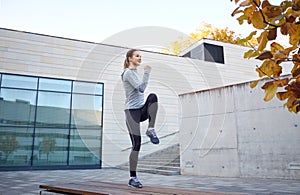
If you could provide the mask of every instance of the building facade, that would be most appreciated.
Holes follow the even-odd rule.
[[[44,35],[7,29],[0,29],[0,123],[1,142],[0,153],[0,170],[16,169],[53,168],[90,168],[113,167],[128,161],[131,144],[125,123],[124,114],[124,92],[120,76],[123,70],[123,62],[128,48],[51,36]],[[223,54],[217,57],[211,56],[207,52],[203,58],[194,59],[188,55],[176,56],[142,50],[143,64],[152,66],[152,70],[149,85],[145,93],[155,92],[159,98],[159,105],[156,130],[161,139],[161,144],[155,146],[147,142],[147,137],[142,133],[142,144],[141,156],[160,150],[179,143],[179,134],[181,119],[182,103],[178,96],[183,93],[214,88],[253,80],[257,78],[255,71],[256,60],[243,60],[243,54],[248,48],[226,43],[204,39],[197,44],[205,43],[204,49],[215,49]],[[142,129],[146,129],[146,124],[142,124]],[[142,67],[138,73],[142,74]]]

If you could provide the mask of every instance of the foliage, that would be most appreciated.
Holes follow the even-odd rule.
[[[246,22],[253,25],[256,30],[251,32],[249,36],[241,40],[241,42],[246,42],[252,38],[259,30],[260,34],[257,38],[259,44],[257,48],[254,48],[248,51],[244,55],[245,58],[254,58],[261,60],[262,64],[256,70],[258,73],[259,77],[267,77],[272,80],[267,82],[261,87],[265,90],[265,95],[264,100],[269,101],[276,95],[279,100],[286,100],[285,106],[287,107],[290,112],[298,113],[300,110],[300,51],[299,47],[300,43],[300,0],[283,0],[280,5],[273,5],[267,0],[259,1],[261,0],[233,0],[239,6],[233,11],[232,16],[240,15],[237,18],[240,24]],[[288,78],[281,78],[282,70],[284,67],[284,62],[286,62],[289,61],[293,63],[293,67]],[[289,41],[289,46],[284,46],[275,41],[278,40],[278,33],[288,37]],[[258,81],[251,83],[251,87],[255,87]],[[270,48],[267,50],[268,44]]]
[[[5,160],[7,161],[8,158],[10,154],[14,152],[14,151],[18,149],[19,145],[19,143],[16,138],[16,135],[10,132],[6,132],[8,133],[3,133],[0,137],[0,152],[1,150],[4,154],[5,152]]]
[[[50,153],[55,151],[56,140],[52,137],[48,136],[47,137],[43,137],[43,139],[41,143],[41,151],[47,155],[47,159],[48,161],[48,157]]]
[[[251,39],[248,40],[250,41],[241,41],[242,39],[241,37],[237,35],[234,31],[229,30],[228,27],[224,28],[225,29],[215,27],[210,24],[205,23],[201,23],[203,24],[197,28],[195,32],[191,33],[190,34],[188,38],[179,37],[178,40],[173,42],[165,49],[162,51],[165,53],[176,55],[177,55],[186,48],[203,38],[207,38],[220,41],[247,46],[257,46],[257,42],[255,38]]]

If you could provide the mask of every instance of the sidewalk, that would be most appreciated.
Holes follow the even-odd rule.
[[[300,180],[268,179],[246,178],[225,178],[196,176],[188,176],[178,175],[168,176],[142,173],[138,173],[139,178],[144,186],[153,187],[157,186],[183,188],[204,190],[211,192],[221,192],[245,194],[270,195],[270,194],[275,195],[300,195]],[[39,194],[40,190],[38,185],[48,185],[66,182],[86,182],[91,181],[124,183],[124,185],[127,185],[128,179],[128,172],[123,170],[115,169],[94,169],[92,170],[72,170],[38,171],[16,171],[0,172],[0,195],[28,195]]]

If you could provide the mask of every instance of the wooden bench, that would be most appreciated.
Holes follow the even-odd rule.
[[[212,192],[200,190],[185,189],[181,188],[159,187],[155,187],[145,186],[142,188],[133,188],[129,187],[125,184],[114,183],[100,182],[88,181],[90,182],[74,183],[68,183],[53,185],[40,185],[41,190],[40,193],[41,195],[45,192],[49,192],[61,194],[94,195],[228,195],[233,193]]]

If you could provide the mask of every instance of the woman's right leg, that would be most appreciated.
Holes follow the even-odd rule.
[[[141,145],[140,125],[140,116],[141,118],[140,112],[141,114],[140,110],[125,110],[126,122],[132,144],[132,149],[129,158],[129,163],[130,177],[136,177],[136,172],[138,160],[138,157]]]

